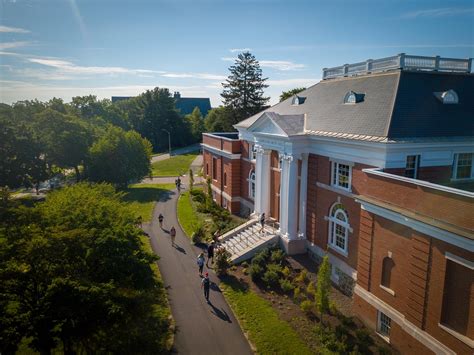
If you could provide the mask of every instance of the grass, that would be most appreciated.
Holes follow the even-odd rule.
[[[243,330],[247,333],[250,340],[256,348],[256,353],[263,354],[311,354],[311,350],[307,347],[288,323],[280,319],[277,313],[272,307],[270,303],[251,290],[247,288],[233,276],[228,276],[221,282],[220,286],[226,299],[239,320]]]
[[[179,197],[177,209],[178,220],[182,228],[187,236],[191,237],[196,230],[200,223],[199,219],[192,205],[190,193],[191,192],[187,191],[182,193],[180,197]]]
[[[151,221],[154,206],[156,202],[165,195],[168,191],[173,189],[176,186],[173,184],[135,184],[128,187],[125,192],[124,200],[134,212],[137,217],[141,217],[143,222]]]
[[[169,159],[164,160],[156,162],[152,164],[152,176],[176,176],[186,174],[189,170],[191,164],[198,154],[198,152],[194,152],[185,154],[174,156]]]

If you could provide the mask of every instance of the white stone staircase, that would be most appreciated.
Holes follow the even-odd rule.
[[[261,227],[257,219],[252,219],[247,222],[226,233],[219,238],[219,244],[231,253],[231,259],[232,263],[236,264],[252,258],[259,250],[263,249],[269,245],[278,243],[279,237],[275,228],[266,225],[264,231],[260,232]]]

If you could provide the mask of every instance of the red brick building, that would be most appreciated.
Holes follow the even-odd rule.
[[[299,94],[237,124],[238,133],[203,134],[204,175],[211,178],[215,201],[232,212],[258,218],[262,214],[278,223],[278,233],[283,248],[290,254],[309,252],[317,260],[328,253],[332,267],[332,281],[346,293],[353,295],[356,313],[383,338],[404,353],[447,353],[470,354],[474,352],[474,118],[474,80],[470,60],[401,55],[323,70],[323,80]]]

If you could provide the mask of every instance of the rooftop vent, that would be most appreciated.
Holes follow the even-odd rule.
[[[297,95],[295,95],[292,100],[292,105],[300,105],[304,103],[306,98],[307,97],[301,97]]]
[[[439,100],[444,104],[458,104],[459,100],[457,93],[453,90],[452,89],[442,92],[434,92],[435,97]]]
[[[344,103],[347,104],[355,104],[360,102],[363,101],[365,94],[363,94],[355,93],[354,91],[350,91],[345,95],[344,99]]]

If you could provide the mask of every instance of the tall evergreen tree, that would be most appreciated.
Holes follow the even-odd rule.
[[[224,90],[221,94],[224,100],[224,105],[236,110],[237,114],[240,119],[246,118],[262,110],[270,99],[264,96],[264,89],[269,86],[264,82],[268,79],[263,77],[259,63],[250,52],[245,52],[238,55],[236,62],[229,69],[231,73],[223,84]]]

